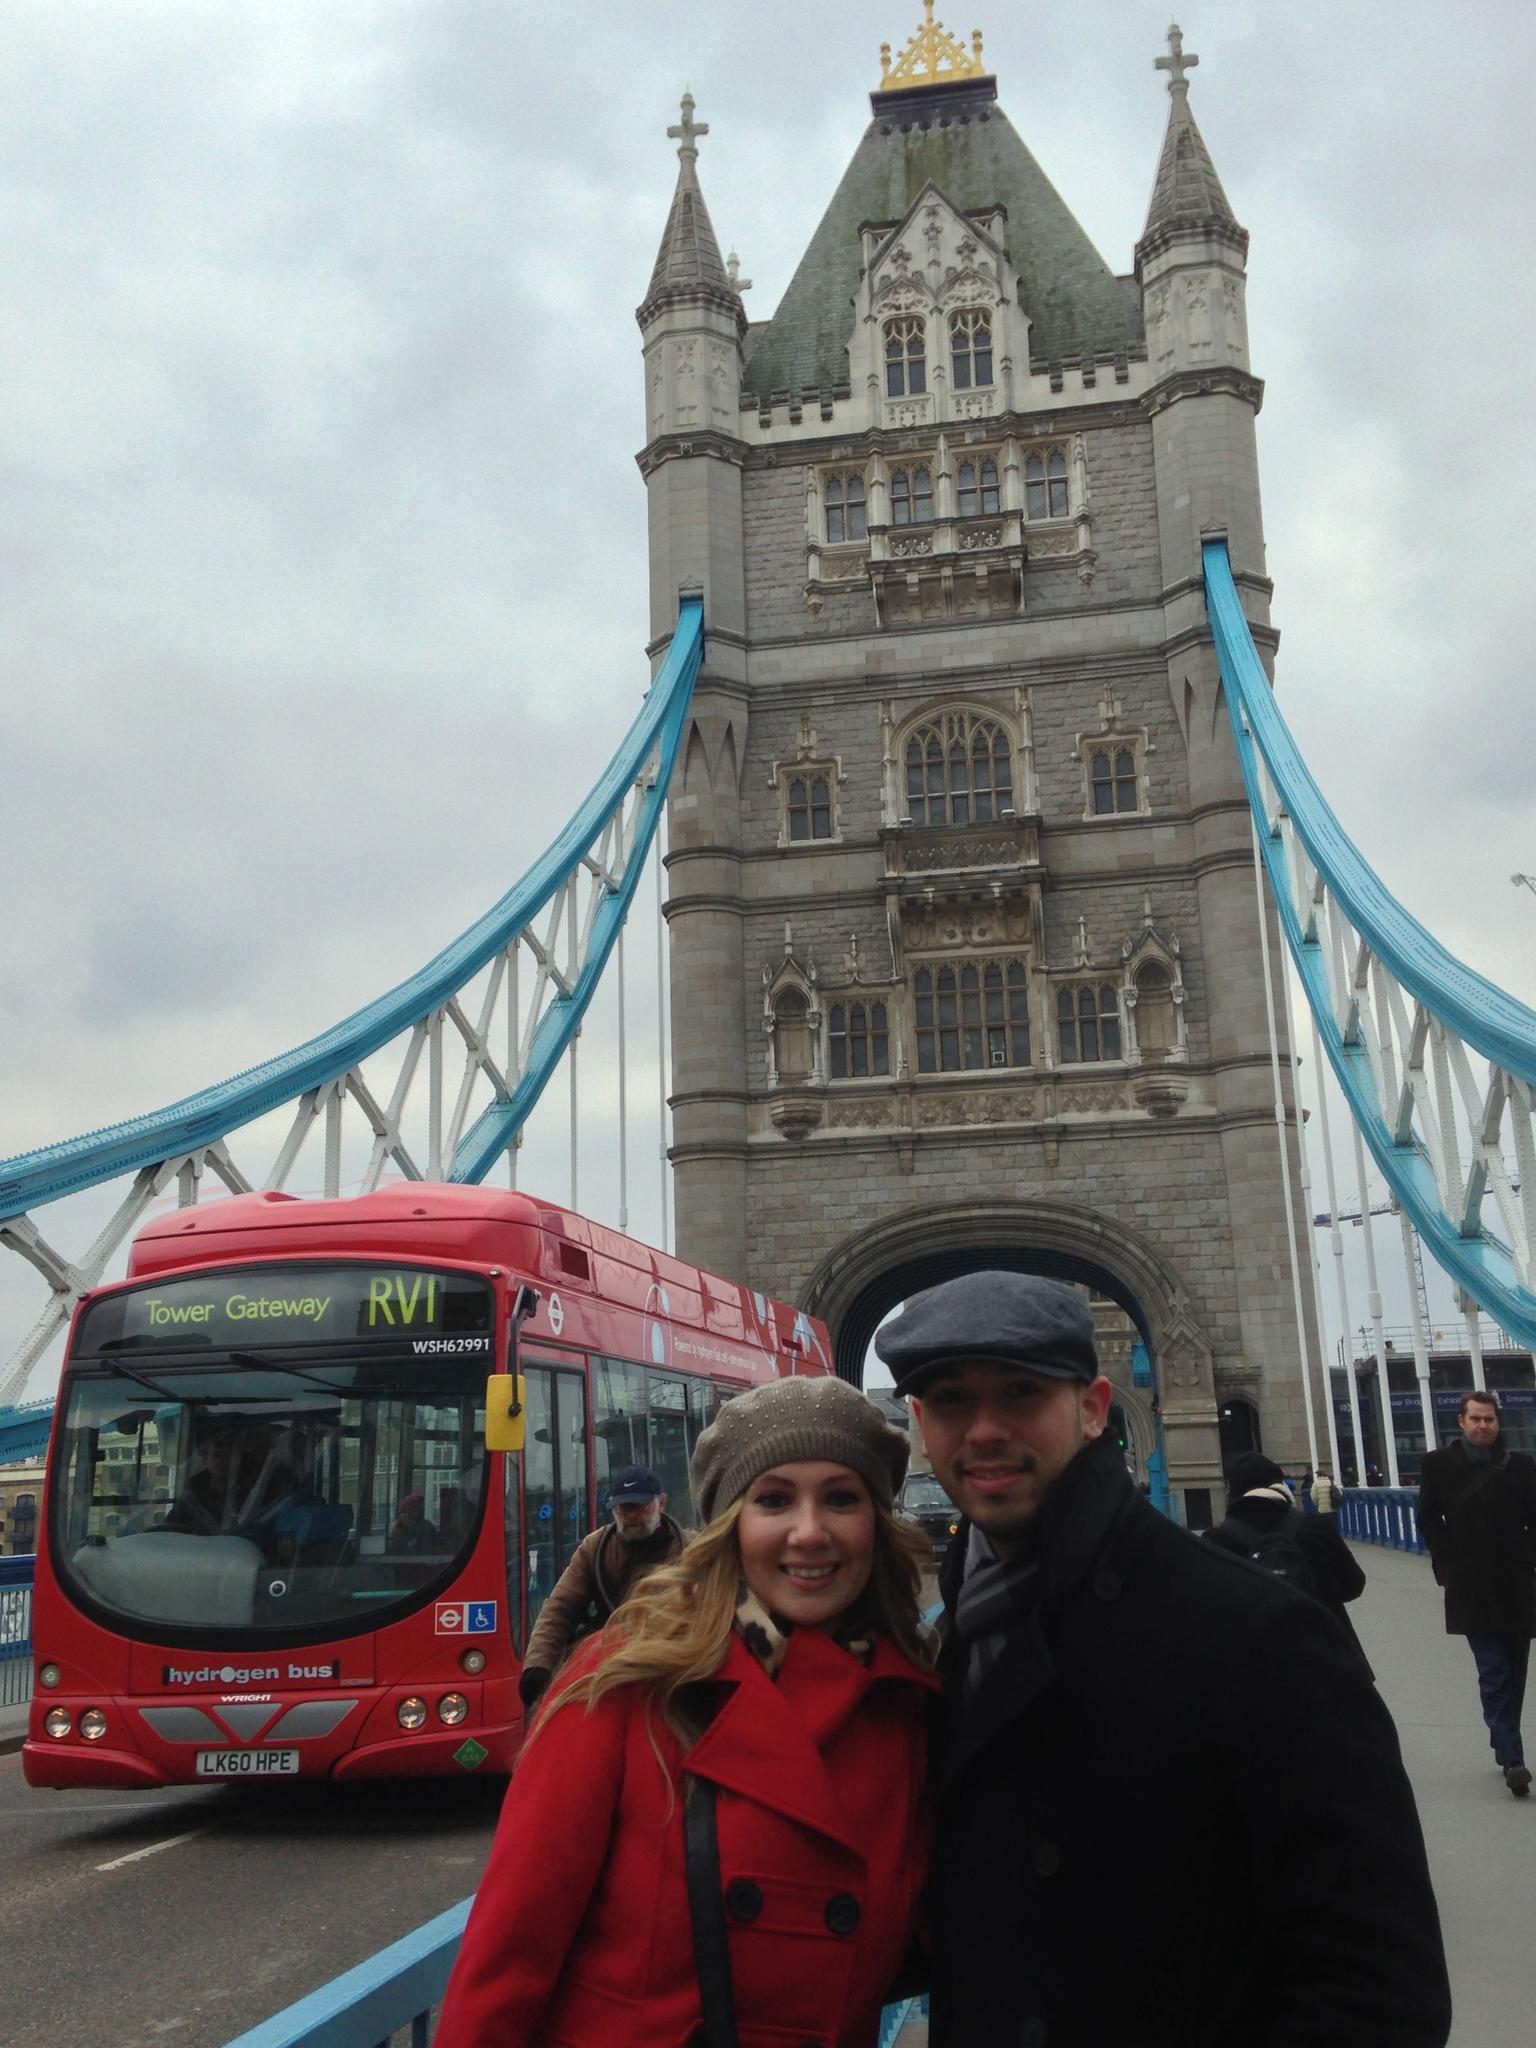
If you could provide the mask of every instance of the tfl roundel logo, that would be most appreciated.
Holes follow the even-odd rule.
[[[483,1635],[495,1633],[497,1625],[498,1602],[493,1601],[461,1601],[447,1600],[434,1603],[435,1633],[439,1635]]]

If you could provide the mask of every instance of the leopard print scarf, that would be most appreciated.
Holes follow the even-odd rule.
[[[734,1624],[744,1643],[771,1679],[778,1675],[795,1625],[759,1601],[742,1581],[738,1587]],[[862,1602],[858,1602],[839,1616],[827,1632],[842,1649],[866,1666],[871,1662],[875,1645],[875,1631],[866,1613],[861,1612]]]

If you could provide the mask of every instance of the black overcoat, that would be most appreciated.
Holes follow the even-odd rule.
[[[1309,1514],[1293,1505],[1249,1494],[1232,1501],[1226,1518],[1204,1538],[1249,1558],[1262,1539],[1288,1522],[1310,1574],[1317,1597],[1339,1622],[1364,1661],[1364,1657],[1346,1610],[1346,1604],[1358,1598],[1365,1588],[1367,1576],[1336,1525],[1333,1515]]]
[[[1041,1507],[1038,1593],[973,1699],[963,1698],[964,1645],[949,1626],[940,1666],[946,1690],[934,1776],[936,1839],[929,1892],[934,1954],[931,2048],[1358,2048],[1443,2048],[1451,2014],[1439,1925],[1417,1816],[1390,1717],[1338,1626],[1321,1606],[1249,1563],[1181,1531],[1138,1497],[1113,1446],[1104,1438],[1075,1458]],[[950,1618],[967,1549],[964,1531],[947,1559],[941,1589]]]
[[[1521,1638],[1536,1633],[1536,1461],[1524,1453],[1511,1452],[1495,1444],[1492,1462],[1483,1465],[1466,1455],[1459,1440],[1424,1458],[1419,1501],[1419,1521],[1438,1583],[1444,1588],[1446,1631],[1453,1634]]]

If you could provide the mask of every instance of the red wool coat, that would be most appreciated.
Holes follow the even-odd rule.
[[[882,1638],[868,1669],[816,1630],[795,1631],[775,1681],[735,1637],[718,1675],[724,1704],[686,1758],[686,1771],[716,1784],[719,1849],[740,2048],[874,2048],[880,2010],[911,1935],[928,1860],[925,1793],[926,1705],[935,1682]],[[513,1778],[435,2036],[436,2048],[686,2048],[701,2019],[684,1869],[682,1752],[655,1714],[649,1725],[672,1774],[671,1801],[637,1690],[623,1687],[589,1713],[577,1704],[551,1715]]]

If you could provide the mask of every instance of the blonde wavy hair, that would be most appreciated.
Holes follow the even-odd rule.
[[[599,1659],[549,1700],[524,1746],[524,1754],[552,1714],[580,1702],[590,1713],[603,1697],[623,1686],[637,1685],[685,1750],[701,1732],[678,1698],[684,1689],[715,1676],[728,1651],[742,1570],[737,1528],[745,1503],[744,1494],[689,1540],[678,1559],[645,1575],[625,1598],[606,1627]],[[920,1621],[918,1604],[921,1570],[933,1558],[928,1538],[872,1499],[875,1521],[873,1565],[869,1582],[855,1606],[874,1631],[887,1634],[916,1666],[927,1670],[933,1658]]]

